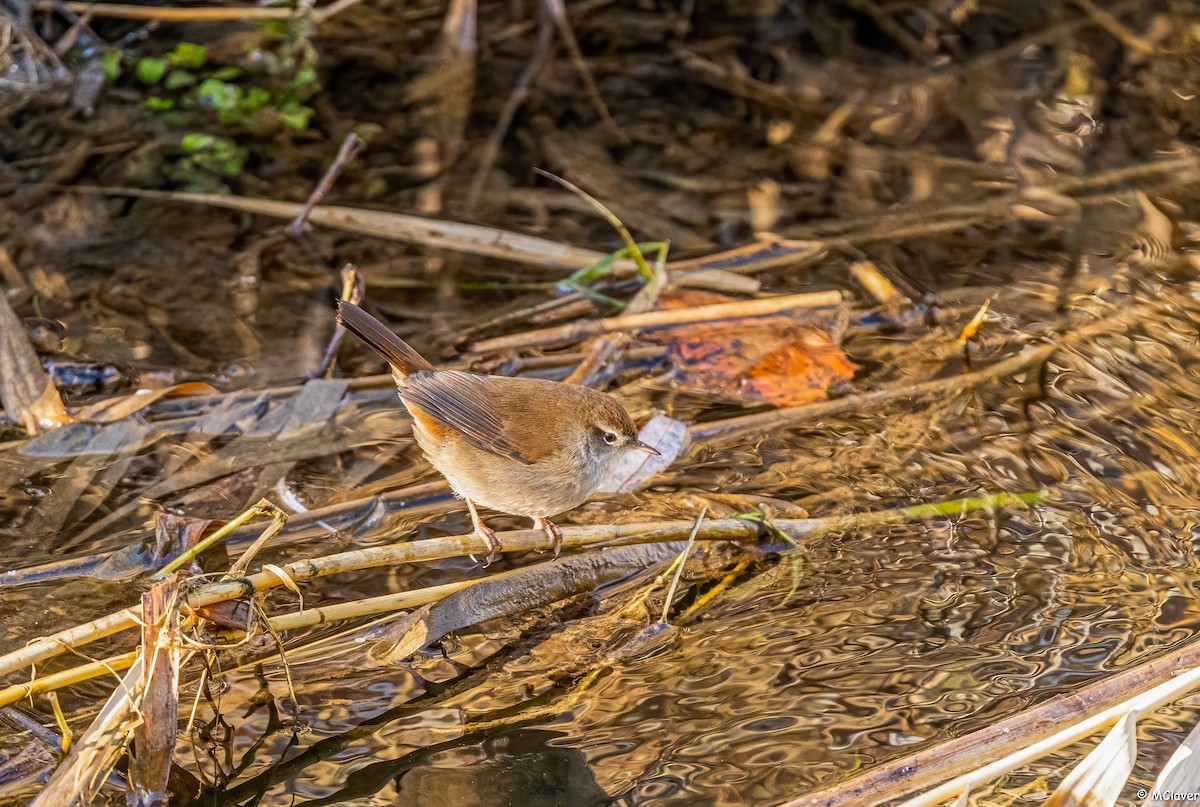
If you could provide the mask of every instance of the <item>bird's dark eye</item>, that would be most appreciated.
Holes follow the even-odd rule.
[[[602,438],[606,444],[610,445],[614,445],[618,440],[618,436],[613,432],[605,431]]]

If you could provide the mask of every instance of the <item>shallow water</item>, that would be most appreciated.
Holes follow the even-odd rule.
[[[766,503],[782,515],[838,516],[999,492],[1047,491],[1037,507],[848,530],[756,554],[720,547],[690,568],[669,629],[638,635],[662,605],[652,597],[637,621],[613,616],[649,586],[645,579],[469,630],[397,667],[371,667],[365,648],[387,626],[331,625],[287,635],[288,663],[253,664],[272,642],[221,653],[222,689],[196,699],[198,664],[187,669],[181,703],[196,725],[177,747],[178,763],[205,781],[202,805],[770,805],[1000,719],[1191,640],[1200,626],[1200,439],[1200,285],[1190,267],[1140,266],[1113,253],[1146,210],[1131,190],[1141,188],[1177,220],[1172,249],[1195,218],[1191,172],[1147,173],[1078,190],[1078,206],[1051,223],[1018,219],[1009,191],[1041,191],[1114,166],[1145,168],[1194,134],[1184,98],[1193,45],[1184,8],[1147,4],[1125,23],[1169,23],[1155,60],[1125,59],[1107,33],[1078,19],[1070,39],[991,56],[1046,28],[1058,5],[986,4],[967,13],[948,72],[939,60],[897,71],[905,50],[843,4],[711,4],[714,13],[647,13],[602,4],[578,13],[582,44],[604,78],[600,92],[634,142],[620,146],[591,118],[571,64],[554,58],[515,124],[477,215],[462,212],[478,148],[529,55],[531,25],[513,4],[486,5],[474,108],[462,127],[469,158],[446,168],[438,212],[609,251],[621,243],[587,207],[529,178],[534,162],[562,171],[614,206],[641,239],[681,233],[694,254],[751,243],[759,233],[750,199],[779,194],[769,230],[784,238],[847,237],[814,265],[757,272],[766,293],[843,289],[854,301],[842,343],[859,370],[855,392],[946,378],[945,393],[701,442],[641,493],[596,499],[563,520],[583,524],[738,515]],[[264,495],[297,509],[350,500],[344,511],[294,522],[257,560],[263,564],[467,530],[470,523],[442,488],[408,488],[437,480],[411,441],[386,377],[369,389],[300,383],[316,366],[332,328],[336,268],[349,259],[366,268],[369,302],[431,359],[449,362],[499,314],[542,305],[558,291],[499,291],[481,284],[562,280],[560,272],[419,250],[409,245],[318,229],[303,243],[280,237],[274,221],[212,209],[68,194],[42,198],[26,187],[0,214],[17,267],[39,283],[17,303],[44,355],[106,363],[105,389],[73,392],[77,406],[129,390],[200,380],[234,396],[166,399],[105,429],[8,445],[0,455],[0,571],[40,568],[35,582],[0,578],[0,651],[133,603],[137,574],[153,569],[154,514],[227,520]],[[412,20],[397,6],[320,32],[321,80],[375,90],[328,94],[313,131],[242,140],[268,154],[222,190],[302,200],[351,126],[379,130],[366,153],[346,170],[330,202],[424,212],[429,180],[413,163],[414,141],[443,133],[407,95],[440,38],[436,14]],[[697,424],[745,413],[726,399],[678,389],[648,339],[609,385],[644,419],[654,410]],[[463,559],[341,574],[303,585],[306,606],[346,601],[485,575]],[[137,89],[126,86],[85,127],[104,149],[116,138],[156,148],[177,135],[169,120],[146,118]],[[1200,711],[1195,695],[1142,719],[1139,764],[1120,804],[1151,780]],[[1029,112],[1006,104],[1017,91],[1055,113],[1092,101],[1102,129],[1010,120],[1025,148],[998,157],[987,121]],[[1074,747],[1003,779],[974,804],[1038,804],[1084,749]],[[28,112],[0,125],[0,145],[36,161],[78,140],[56,114]],[[167,181],[138,171],[145,154],[112,149],[80,165],[88,185]],[[882,311],[850,277],[850,264],[868,257],[914,301],[910,309]],[[957,381],[1051,340],[1062,345],[1049,361],[967,391]],[[64,711],[82,729],[113,685],[108,677],[63,692]],[[1080,166],[1031,171],[1037,140],[1078,145]],[[51,761],[44,752],[12,786],[0,779],[0,804],[25,804]],[[352,343],[338,360],[338,379],[379,374],[381,365]],[[207,570],[225,570],[256,535],[259,524],[236,534]],[[710,55],[758,79],[749,96],[714,73]],[[980,205],[964,224],[912,236],[950,208]],[[281,588],[265,598],[271,613],[298,611],[297,596]],[[991,311],[968,348],[958,335],[986,299]],[[4,728],[0,755],[41,747]],[[536,374],[561,378],[568,367],[547,350]],[[1097,79],[1073,101],[1059,93],[1064,79]],[[729,572],[728,586],[689,617],[682,614]],[[85,648],[90,659],[127,649],[118,638]],[[516,320],[522,329],[559,321],[542,311]],[[504,557],[492,572],[548,558]],[[37,168],[11,177],[18,186],[46,178]],[[82,660],[71,654],[44,666],[39,675]],[[53,726],[47,701],[24,705]],[[493,516],[497,530],[527,525]],[[626,298],[635,285],[603,286]]]

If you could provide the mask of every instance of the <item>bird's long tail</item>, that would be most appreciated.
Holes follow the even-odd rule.
[[[337,313],[338,321],[382,356],[389,364],[395,374],[402,378],[417,372],[435,370],[430,363],[377,319],[356,305],[339,299]]]

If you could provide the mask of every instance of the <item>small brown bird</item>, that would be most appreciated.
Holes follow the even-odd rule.
[[[338,320],[377,352],[389,363],[402,401],[412,417],[414,437],[434,467],[446,478],[454,492],[466,501],[477,533],[488,547],[488,564],[502,547],[494,531],[485,525],[475,508],[478,503],[498,511],[530,518],[549,537],[556,556],[561,549],[562,531],[549,517],[580,505],[592,495],[613,466],[631,449],[657,455],[659,451],[638,440],[638,429],[622,405],[610,395],[588,388],[540,379],[504,377],[437,369],[375,318],[350,302],[338,301]]]

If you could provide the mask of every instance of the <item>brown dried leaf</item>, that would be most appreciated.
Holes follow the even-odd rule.
[[[803,319],[801,312],[789,312],[750,321],[708,323],[673,329],[668,336],[668,355],[679,372],[677,386],[684,391],[716,395],[738,401],[771,403],[780,406],[795,406],[826,399],[829,388],[849,381],[857,368],[823,329]],[[728,302],[727,298],[700,292],[685,292],[659,302],[662,308],[679,308]]]
[[[71,421],[54,385],[42,367],[19,318],[5,297],[0,294],[0,401],[9,415],[20,422],[32,436],[44,429],[54,429]]]
[[[141,390],[132,394],[104,400],[86,407],[76,414],[78,420],[96,423],[111,423],[131,415],[164,398],[212,394],[218,392],[213,386],[202,382],[187,382],[156,390]]]

